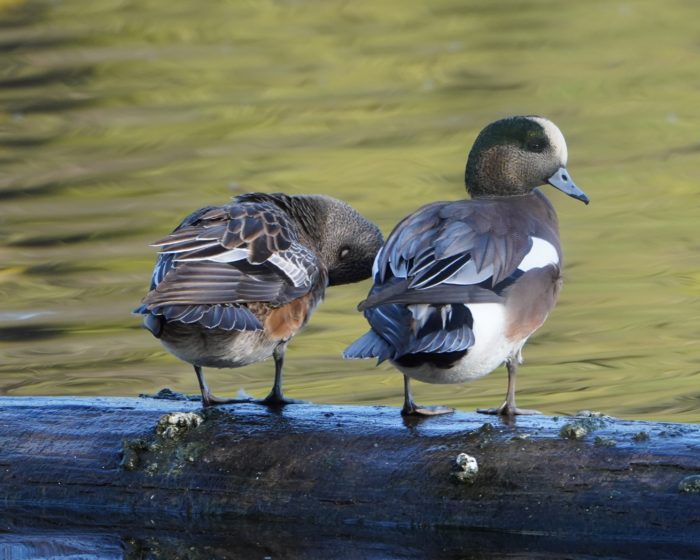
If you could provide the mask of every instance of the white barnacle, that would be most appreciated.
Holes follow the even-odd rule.
[[[164,415],[160,418],[156,427],[156,434],[164,438],[174,439],[182,435],[191,429],[199,426],[203,421],[203,417],[196,413],[190,412],[175,412]]]
[[[456,469],[453,471],[452,476],[455,481],[466,484],[473,484],[478,474],[478,463],[476,458],[465,453],[460,453],[456,458]]]
[[[691,493],[696,493],[700,492],[700,475],[691,475],[687,476],[680,481],[678,488],[680,492]]]

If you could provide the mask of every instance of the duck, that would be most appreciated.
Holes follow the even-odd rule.
[[[239,195],[228,204],[201,208],[190,214],[169,235],[151,244],[159,249],[148,292],[135,312],[144,316],[143,325],[173,355],[194,367],[204,407],[251,400],[221,398],[211,393],[202,368],[239,368],[273,356],[275,367],[274,383],[270,393],[259,402],[272,406],[300,402],[286,397],[283,391],[283,367],[286,348],[290,341],[307,323],[324,296],[327,287],[361,281],[371,276],[372,264],[383,242],[379,228],[345,202],[325,195],[294,195],[256,192]]]
[[[555,305],[562,283],[562,252],[556,211],[539,187],[548,185],[588,205],[589,197],[576,185],[567,169],[568,149],[560,128],[546,118],[531,115],[502,118],[487,125],[478,135],[466,159],[465,182],[470,198],[451,202],[435,202],[425,205],[399,222],[386,240],[373,265],[373,284],[366,299],[359,306],[370,326],[370,330],[344,350],[344,358],[377,358],[377,364],[387,360],[404,375],[403,415],[428,416],[453,412],[450,407],[417,405],[412,397],[411,380],[440,384],[461,383],[483,377],[505,363],[508,379],[505,401],[496,408],[477,409],[480,413],[508,416],[539,412],[516,407],[516,378],[524,344],[544,322]]]

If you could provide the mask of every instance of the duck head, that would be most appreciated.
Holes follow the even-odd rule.
[[[371,276],[373,262],[383,243],[383,237],[378,227],[363,216],[348,204],[340,200],[325,195],[296,195],[295,214],[298,222],[304,230],[306,236],[311,240],[328,271],[329,285],[347,284],[363,280]]]
[[[588,204],[589,199],[585,193],[576,186],[566,168],[568,156],[566,143],[563,135],[557,126],[545,118],[534,116],[515,116],[496,121],[486,126],[479,134],[468,156],[465,178],[467,189],[473,198],[481,198],[526,195],[538,186],[549,184],[570,196]]]

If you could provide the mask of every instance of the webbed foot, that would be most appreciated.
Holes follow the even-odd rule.
[[[452,408],[444,406],[423,406],[412,403],[408,406],[404,405],[401,411],[402,416],[416,416],[423,417],[440,415],[453,413],[455,410]]]
[[[479,408],[475,411],[482,414],[506,416],[527,415],[538,415],[542,414],[540,411],[532,409],[524,409],[509,405],[509,403],[505,402],[498,408]]]
[[[216,396],[212,394],[202,396],[202,401],[203,405],[205,408],[207,407],[228,404],[247,403],[252,402],[253,398],[221,398]]]
[[[272,392],[263,399],[258,399],[252,402],[259,404],[274,407],[279,407],[294,404],[307,404],[307,401],[296,399],[291,398],[287,397],[280,393]]]

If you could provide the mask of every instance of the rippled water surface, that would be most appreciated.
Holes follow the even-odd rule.
[[[682,0],[618,2],[356,1],[167,2],[163,0],[0,1],[0,394],[133,395],[166,387],[196,393],[196,380],[190,366],[167,354],[130,313],[145,293],[156,252],[147,244],[168,232],[190,211],[249,190],[327,193],[347,200],[388,232],[401,217],[428,201],[465,197],[462,176],[466,154],[481,126],[499,117],[518,113],[546,115],[560,125],[569,142],[569,170],[593,202],[587,207],[551,189],[546,190],[559,212],[566,260],[565,285],[558,307],[527,347],[519,381],[519,404],[553,414],[592,408],[625,417],[700,422],[700,104],[700,4]],[[401,404],[402,378],[388,365],[340,360],[342,348],[366,330],[363,317],[353,310],[370,284],[333,288],[305,332],[291,343],[285,370],[288,395],[320,402]],[[414,384],[417,401],[469,409],[499,404],[506,390],[505,370],[461,387]],[[209,370],[208,379],[217,393],[266,394],[274,371],[270,361],[234,371]]]

